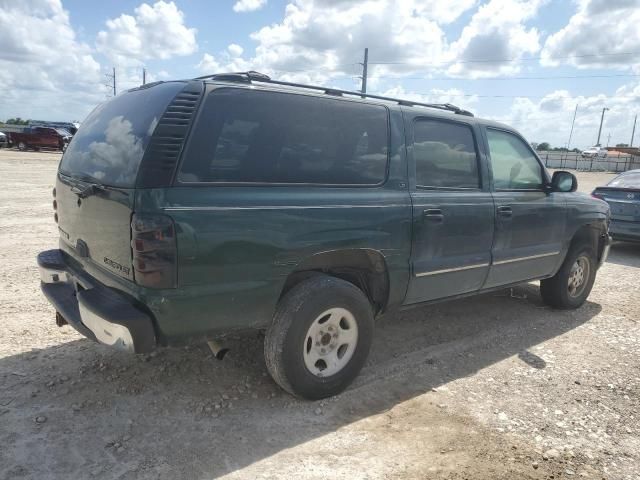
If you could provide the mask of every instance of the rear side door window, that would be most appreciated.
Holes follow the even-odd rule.
[[[375,105],[304,95],[225,88],[216,90],[209,94],[180,169],[178,180],[183,183],[258,183],[348,185],[379,185],[386,179],[388,153],[388,116],[386,107]]]
[[[414,123],[414,132],[413,151],[416,167],[416,185],[421,188],[480,189],[480,181],[475,141],[472,129],[468,125],[437,119],[417,119]]]
[[[486,131],[489,147],[494,186],[495,190],[540,190],[543,185],[543,178],[542,167],[534,154],[527,144],[517,136],[508,132],[488,128]]]

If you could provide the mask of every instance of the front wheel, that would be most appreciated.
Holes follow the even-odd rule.
[[[26,151],[28,147],[24,142],[19,142],[18,145],[18,149],[21,151]]]
[[[283,297],[279,304],[272,324],[266,332],[265,343],[265,359],[268,370],[276,382],[285,390],[293,395],[312,400],[333,396],[344,390],[358,374],[364,365],[372,342],[374,321],[371,304],[361,290],[347,281],[324,275],[316,275],[297,285]]]
[[[592,247],[588,245],[581,245],[570,249],[560,269],[555,276],[540,282],[540,290],[543,301],[554,308],[565,309],[574,309],[579,307],[585,302],[591,291],[595,280],[597,265],[595,253]]]

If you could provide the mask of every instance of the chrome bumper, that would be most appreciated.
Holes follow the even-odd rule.
[[[68,264],[64,253],[59,250],[49,250],[38,255],[38,264],[41,282],[41,290],[60,315],[75,329],[88,338],[103,344],[134,353],[142,353],[152,350],[156,343],[153,322],[150,315],[137,307],[124,295],[99,283],[85,273],[77,272]]]

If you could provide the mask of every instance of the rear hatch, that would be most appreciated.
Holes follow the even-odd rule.
[[[593,192],[594,196],[606,201],[610,206],[612,220],[627,221],[640,221],[640,189],[605,187],[599,187]]]
[[[85,120],[69,145],[61,161],[55,191],[55,205],[60,236],[65,251],[85,263],[92,264],[128,280],[135,280],[132,266],[131,223],[135,202],[135,190],[138,173],[145,151],[156,128],[168,105],[184,87],[184,82],[170,82],[157,84],[126,92],[97,107]]]

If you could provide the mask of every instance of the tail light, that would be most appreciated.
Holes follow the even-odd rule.
[[[56,195],[56,189],[54,186],[52,193],[54,199],[53,201],[54,219],[57,224],[58,222],[57,204]]]
[[[592,197],[595,198],[602,200],[604,199],[604,195],[603,195],[596,191],[593,191],[591,194]]]
[[[136,282],[142,286],[154,288],[175,288],[177,284],[177,250],[174,221],[169,217],[164,215],[146,214],[134,214],[131,222],[132,237],[131,241],[134,273]]]

